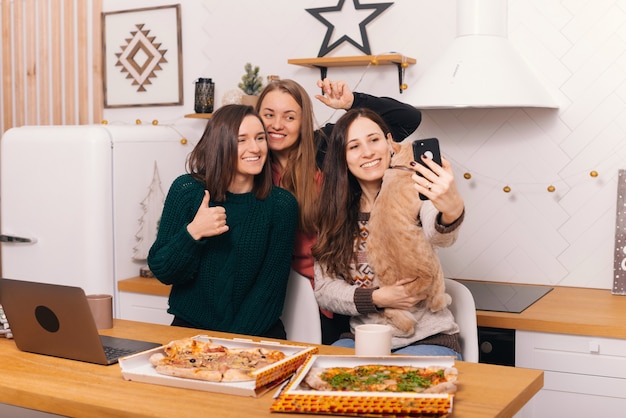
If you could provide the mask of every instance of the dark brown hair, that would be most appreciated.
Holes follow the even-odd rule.
[[[188,171],[194,178],[203,183],[210,194],[212,201],[221,202],[225,201],[227,191],[236,174],[238,159],[238,141],[239,129],[244,118],[251,115],[257,118],[264,128],[263,122],[256,111],[250,106],[232,104],[220,107],[209,120],[200,140],[190,154],[187,164]],[[271,168],[267,157],[264,166],[260,174],[255,176],[254,181],[253,192],[258,199],[266,199],[272,187]]]
[[[312,254],[322,265],[326,267],[329,274],[342,277],[346,280],[350,280],[350,264],[355,263],[354,241],[359,232],[358,219],[362,189],[356,177],[349,171],[346,159],[347,134],[350,127],[358,118],[366,118],[371,120],[380,127],[385,137],[390,134],[390,130],[380,116],[374,111],[364,108],[348,110],[337,122],[328,141],[328,147],[323,167],[323,182],[321,191],[318,221],[318,240],[312,248]]]

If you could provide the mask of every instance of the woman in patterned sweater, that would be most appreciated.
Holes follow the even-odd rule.
[[[320,198],[319,238],[312,250],[315,257],[315,296],[321,308],[351,316],[350,325],[352,330],[361,323],[387,323],[382,310],[387,307],[406,310],[410,309],[416,320],[414,330],[409,335],[397,333],[392,337],[392,352],[413,355],[453,355],[459,357],[458,327],[447,307],[433,313],[420,298],[411,294],[404,287],[415,278],[401,278],[393,285],[378,287],[375,273],[368,263],[366,240],[370,211],[381,187],[383,175],[390,165],[392,135],[380,116],[367,109],[355,109],[349,111],[338,120],[329,141],[323,172],[324,180]],[[441,167],[431,160],[424,159],[431,171],[416,163],[413,168],[424,176],[413,175],[416,191],[430,198],[420,206],[419,218],[425,235],[431,245],[448,246],[455,242],[464,214],[464,203],[455,185],[452,169],[445,159]],[[334,345],[354,347],[353,335],[336,341]]]
[[[227,105],[217,110],[209,121],[200,141],[192,152],[188,161],[188,174],[182,175],[173,182],[166,199],[157,237],[149,252],[148,264],[155,277],[163,283],[172,285],[168,312],[174,315],[172,325],[285,339],[286,335],[280,316],[283,308],[293,249],[298,212],[297,202],[291,193],[272,185],[266,133],[262,121],[251,106]]]

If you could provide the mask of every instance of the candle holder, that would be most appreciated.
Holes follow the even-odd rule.
[[[210,78],[199,78],[194,82],[196,83],[195,90],[195,105],[194,109],[196,113],[212,113],[214,106],[214,84]]]

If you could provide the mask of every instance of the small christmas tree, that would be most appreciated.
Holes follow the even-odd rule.
[[[155,160],[152,180],[148,189],[148,193],[140,203],[142,210],[142,215],[139,219],[139,228],[135,236],[137,241],[136,245],[133,249],[134,252],[132,258],[141,261],[146,260],[150,248],[156,238],[159,224],[164,203],[165,195],[161,187],[161,182],[156,161]]]
[[[237,85],[245,94],[252,95],[257,95],[260,93],[263,86],[263,81],[259,74],[260,66],[255,66],[253,67],[251,63],[246,63],[244,67],[245,73],[241,78],[242,81]]]

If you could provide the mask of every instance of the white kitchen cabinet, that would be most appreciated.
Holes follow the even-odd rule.
[[[145,262],[142,250],[156,231],[156,223],[145,213],[160,212],[163,204],[161,196],[166,193],[174,179],[185,172],[185,161],[193,146],[171,127],[156,125],[59,125],[53,126],[24,126],[10,129],[2,135],[0,158],[0,230],[3,235],[26,239],[30,241],[10,240],[1,243],[3,277],[82,287],[87,294],[105,293],[114,295],[114,316],[119,317],[119,301],[115,288],[118,281],[136,274]]]
[[[120,291],[119,296],[120,313],[119,318],[124,319],[158,324],[169,325],[173,319],[173,315],[167,313],[168,305],[168,297],[155,295]]]
[[[563,416],[574,418],[603,416],[612,417],[622,416],[626,408],[626,340],[609,338],[524,331],[517,330],[516,335],[516,366],[544,370],[544,387],[528,404],[517,417],[536,418]]]

